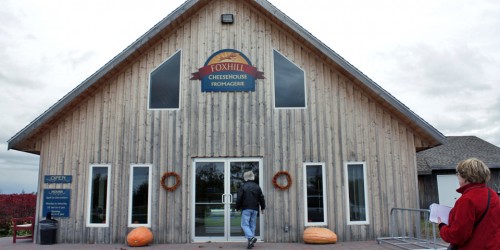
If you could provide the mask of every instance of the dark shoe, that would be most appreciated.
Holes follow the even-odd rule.
[[[250,249],[251,248],[253,248],[255,243],[256,243],[257,239],[254,237],[252,237],[249,242]]]

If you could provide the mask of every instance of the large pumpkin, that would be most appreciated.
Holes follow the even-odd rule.
[[[332,231],[326,228],[310,227],[305,230],[303,235],[303,239],[305,243],[316,244],[323,244],[336,243],[337,241],[337,235]]]
[[[142,226],[134,229],[127,235],[127,242],[129,246],[134,247],[146,246],[153,241],[153,236],[152,232],[146,227]]]

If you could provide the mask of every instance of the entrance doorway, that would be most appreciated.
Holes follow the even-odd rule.
[[[235,207],[236,205],[238,189],[244,182],[243,176],[244,172],[253,171],[255,175],[255,182],[262,187],[261,177],[262,167],[262,158],[199,158],[194,160],[193,165],[192,206],[193,208],[192,219],[193,242],[203,242],[246,241],[241,225],[241,211],[236,211]],[[259,212],[255,234],[256,238],[261,239],[263,219]]]
[[[439,200],[439,204],[451,207],[454,207],[454,205],[456,201],[461,195],[455,191],[459,187],[459,183],[457,178],[455,174],[451,175],[437,175],[438,194]]]

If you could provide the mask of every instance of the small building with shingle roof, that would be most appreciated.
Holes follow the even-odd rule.
[[[500,193],[500,148],[484,140],[475,136],[446,136],[446,142],[441,145],[421,151],[417,153],[420,205],[421,208],[428,208],[431,203],[440,203],[439,197],[451,196],[455,199],[457,186],[446,185],[446,183],[440,183],[440,178],[444,182],[448,179],[456,179],[455,170],[458,163],[463,160],[474,157],[483,161],[490,168],[491,174],[491,178],[488,185]]]

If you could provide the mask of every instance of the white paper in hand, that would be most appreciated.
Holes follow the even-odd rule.
[[[430,205],[430,212],[429,221],[436,223],[438,223],[438,219],[436,218],[440,217],[442,223],[448,224],[448,220],[450,211],[452,208],[450,207],[434,203]]]

